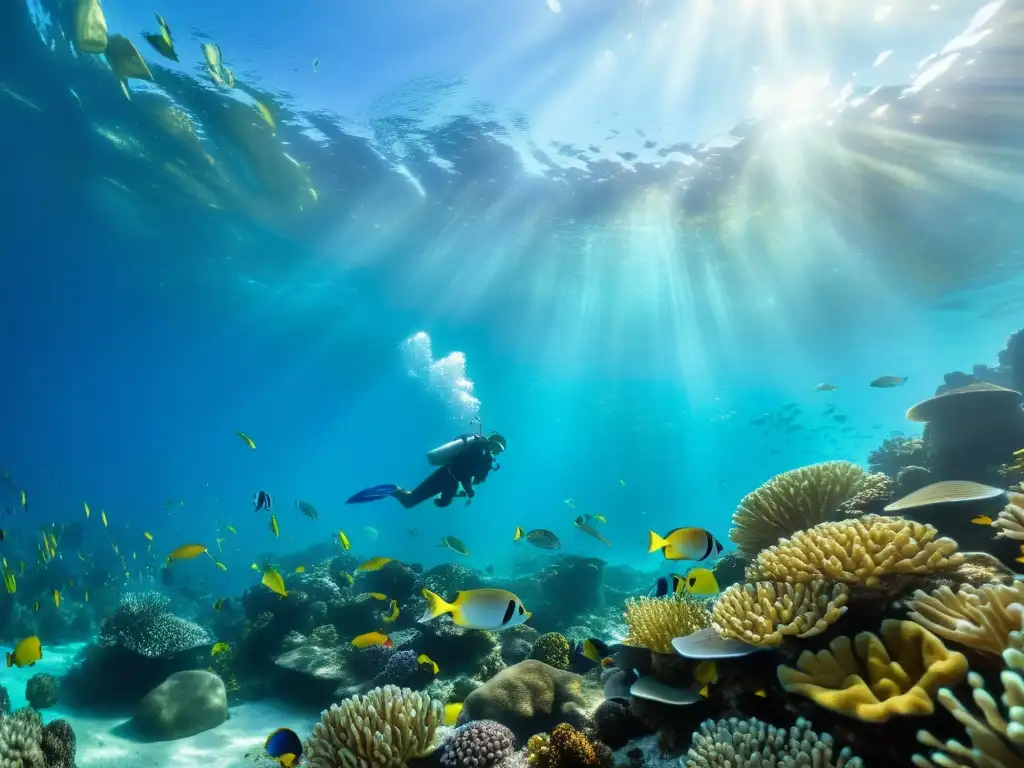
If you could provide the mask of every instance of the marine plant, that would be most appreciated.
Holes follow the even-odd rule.
[[[591,740],[582,732],[577,730],[567,723],[561,723],[552,730],[549,736],[534,736],[528,741],[527,752],[529,763],[539,768],[606,768],[612,765],[611,751],[604,745]]]
[[[761,582],[731,586],[722,593],[712,610],[712,623],[722,637],[734,639],[761,646],[774,646],[779,644],[784,636],[809,637],[820,634],[845,614],[850,589],[844,584],[832,584],[823,580],[794,585],[783,583]]]
[[[717,721],[708,720],[702,723],[700,730],[693,734],[693,743],[683,762],[689,768],[760,768],[764,766],[778,766],[786,768],[798,766],[813,766],[817,768],[863,768],[863,760],[853,756],[848,746],[837,751],[832,737],[826,733],[819,734],[811,729],[811,723],[801,718],[790,728],[778,728],[753,718],[742,720],[734,717]]]
[[[955,541],[949,538],[940,538],[934,526],[906,520],[872,515],[842,521],[823,523],[794,535],[759,553],[747,570],[747,581],[770,581],[792,583],[805,583],[817,580],[827,580],[879,588],[882,577],[897,574],[928,574],[958,566],[964,561]]]
[[[392,685],[372,689],[365,696],[352,696],[324,711],[304,747],[311,768],[403,768],[410,758],[422,756],[432,751],[435,732],[444,719],[444,705],[424,694]]]
[[[711,622],[711,614],[701,602],[682,597],[663,597],[659,598],[641,597],[628,599],[625,604],[624,617],[627,628],[627,637],[624,642],[628,645],[639,646],[655,652],[666,653],[672,652],[672,639],[685,636],[699,629],[709,626]]]
[[[541,661],[556,668],[564,670],[569,669],[570,659],[570,647],[568,642],[562,634],[554,632],[541,635],[533,644],[529,658]]]
[[[99,635],[99,645],[107,647],[117,646],[147,657],[160,657],[174,654],[213,643],[212,639],[204,628],[193,622],[179,617],[168,611],[169,599],[158,592],[124,593],[117,608],[102,620]]]
[[[485,720],[468,723],[452,731],[445,741],[440,759],[441,764],[449,768],[490,768],[513,754],[515,750],[515,738],[511,730],[495,721]]]
[[[827,649],[819,652],[805,651],[797,659],[797,669],[780,664],[776,672],[785,692],[807,697],[819,706],[850,718],[873,723],[885,722],[898,715],[931,715],[934,711],[934,697],[939,688],[961,683],[967,673],[967,660],[962,654],[948,649],[938,637],[914,622],[889,619],[882,622],[881,637],[871,632],[861,632],[854,638],[841,636],[834,639]]]
[[[861,467],[846,461],[830,461],[794,469],[775,476],[742,499],[733,516],[729,538],[744,556],[752,558],[760,551],[776,543],[782,538],[827,520],[845,502],[854,497],[869,483],[872,476]]]
[[[1001,654],[1008,648],[1011,632],[1020,628],[1024,619],[1024,582],[1014,581],[1011,585],[989,584],[976,588],[964,583],[955,594],[948,586],[941,586],[929,594],[917,589],[908,605],[909,611],[908,617],[942,638],[988,653]]]

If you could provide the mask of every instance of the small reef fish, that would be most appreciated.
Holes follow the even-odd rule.
[[[986,515],[979,515],[971,519],[971,523],[978,525],[983,525],[987,526],[992,524],[993,520],[990,516]]]
[[[175,62],[179,61],[177,54],[174,47],[170,29],[166,22],[161,15],[155,14],[160,31],[159,34],[147,33],[143,33],[143,36],[157,52],[166,58]]]
[[[438,546],[447,548],[452,550],[459,554],[469,556],[469,550],[461,540],[453,536],[443,536]]]
[[[574,643],[571,648],[573,655],[584,658],[596,664],[602,664],[603,660],[608,657],[609,650],[607,644],[596,638],[591,638]]]
[[[224,607],[227,600],[227,598],[219,598],[214,602],[213,606],[213,610],[217,611],[221,611]]]
[[[233,534],[237,534],[237,532],[235,528],[231,525],[226,525],[226,529]]]
[[[666,559],[673,560],[687,560],[702,561],[710,557],[715,556],[722,552],[723,546],[712,534],[701,528],[692,527],[672,529],[663,537],[653,531],[649,531],[649,539],[648,552],[653,553],[660,550]]]
[[[382,601],[387,601],[388,599],[386,595],[382,593],[376,592],[367,593],[370,598],[375,600]]]
[[[273,502],[270,494],[263,490],[261,490],[253,496],[254,511],[256,512],[265,509],[269,511],[273,509]]]
[[[388,563],[392,562],[392,558],[382,557],[375,557],[366,561],[355,568],[355,573],[370,572],[378,570],[385,566]]]
[[[352,645],[358,648],[363,648],[380,645],[389,648],[395,647],[393,642],[389,636],[380,632],[375,631],[362,634],[355,637],[352,641]]]
[[[454,602],[449,603],[439,596],[427,589],[423,589],[422,593],[427,602],[427,609],[419,621],[423,623],[435,619],[445,613],[451,614],[453,622],[457,625],[469,629],[500,631],[522,624],[529,619],[532,614],[526,610],[521,601],[516,595],[505,590],[484,588],[457,592]]]
[[[101,520],[103,524],[104,527],[108,527],[108,520],[105,511],[101,509]]]
[[[444,725],[449,726],[455,726],[463,707],[463,703],[451,703],[446,705],[445,704]]]
[[[176,560],[189,560],[205,553],[209,554],[206,546],[199,544],[187,544],[179,547],[170,553],[167,558],[167,564]]]
[[[595,529],[587,522],[590,516],[578,516],[574,522],[575,527],[585,533],[600,541],[611,548],[612,543]]]
[[[622,487],[626,487],[626,482],[625,480],[620,478],[619,481],[620,486]]]
[[[516,527],[514,538],[514,542],[525,538],[526,542],[541,549],[552,550],[561,548],[560,541],[554,533],[546,529],[535,529],[525,533],[521,527]]]
[[[274,533],[275,537],[279,537],[279,527],[275,515],[271,514],[269,522],[269,529]]]
[[[815,388],[815,391],[822,392],[834,391],[838,388],[832,384],[824,383],[819,383]]]
[[[903,385],[908,378],[909,377],[887,376],[883,376],[873,380],[869,386],[876,388],[892,388]]]
[[[398,618],[400,611],[396,600],[391,599],[388,612],[380,616],[385,623],[394,623]]]
[[[227,566],[221,562],[219,561],[215,561],[215,565],[223,571],[227,571]],[[134,555],[133,553],[133,557],[134,559]]]
[[[354,577],[350,574],[346,572],[342,571],[343,572],[339,572],[339,576],[350,586],[354,584]]]
[[[713,596],[719,594],[720,588],[716,578],[711,570],[701,567],[690,569],[682,580],[681,589],[689,594],[702,597],[709,596]]]
[[[256,446],[255,442],[248,435],[241,431],[236,431],[236,435],[246,443],[250,449],[255,450]]]
[[[607,523],[607,519],[603,515],[599,513],[592,514],[592,518],[602,523]]]
[[[84,509],[85,515],[86,518],[89,519],[91,515],[91,511],[89,506],[87,502],[83,502]]]
[[[151,542],[153,541],[153,537],[151,533],[147,532],[142,533],[146,539]]]
[[[9,668],[15,666],[19,668],[27,666],[32,666],[43,657],[41,643],[39,637],[33,635],[23,639],[14,647],[13,651],[5,653],[6,659],[6,666]]]
[[[264,570],[261,582],[272,591],[284,597],[288,596],[283,579],[279,572],[271,566]]]
[[[296,500],[295,503],[296,508],[303,514],[311,519],[315,520],[318,519],[318,510],[311,504],[301,500]]]
[[[306,567],[302,565],[298,565],[294,570],[295,573],[303,573],[306,571]]]
[[[211,650],[211,656],[216,656],[222,653],[229,651],[230,647],[227,643],[223,642],[219,642],[214,644]]]
[[[26,490],[22,489],[21,492],[21,506],[27,513],[28,509],[28,502]]]
[[[429,665],[432,669],[434,675],[437,675],[439,672],[439,665],[428,656],[426,654],[422,654],[417,657],[418,664],[423,665]]]
[[[342,530],[338,530],[338,537],[339,543],[343,550],[347,551],[350,550],[351,546],[350,542],[346,534]]]
[[[262,102],[256,102],[255,105],[260,116],[270,127],[276,133],[276,123],[269,109]]]
[[[302,753],[302,741],[293,730],[286,728],[279,728],[269,735],[265,743],[265,750],[269,756],[284,768],[295,768],[299,763]]]

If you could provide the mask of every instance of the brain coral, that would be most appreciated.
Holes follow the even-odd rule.
[[[761,582],[731,586],[721,594],[712,611],[712,621],[720,636],[734,639],[761,646],[773,646],[781,643],[783,636],[809,637],[819,634],[837,621],[846,611],[849,589],[843,584],[832,585],[824,581],[814,581],[807,584],[792,585],[783,583]]]
[[[839,506],[861,492],[872,476],[858,465],[844,461],[831,461],[799,468],[777,475],[742,499],[732,518],[733,527],[728,537],[745,557],[752,558],[763,549],[776,543],[779,539],[822,522],[834,514]]]
[[[816,653],[805,650],[799,657],[796,669],[781,664],[777,670],[778,678],[786,692],[805,696],[824,708],[861,721],[880,723],[899,715],[930,715],[934,710],[933,697],[940,687],[961,683],[967,672],[967,660],[962,654],[948,650],[940,639],[914,622],[887,620],[881,626],[882,638],[870,632],[862,632],[852,640],[845,636],[834,639],[827,650]]]
[[[672,652],[672,639],[685,636],[699,629],[709,626],[712,617],[702,603],[690,599],[678,597],[666,597],[658,598],[642,597],[626,600],[624,617],[628,632],[625,644],[646,648],[655,652],[668,653]]]
[[[906,520],[866,514],[859,518],[821,524],[796,534],[759,553],[747,571],[747,580],[804,583],[821,580],[861,584],[868,587],[878,587],[882,576],[894,574],[926,574],[960,565],[965,560],[952,539],[938,537],[935,527]]]
[[[568,669],[570,662],[570,645],[564,636],[556,632],[542,634],[535,642],[528,658],[538,660],[562,670]]]
[[[827,734],[818,734],[811,729],[811,724],[801,717],[793,728],[777,728],[753,718],[747,720],[732,719],[703,722],[700,731],[693,734],[693,745],[683,761],[687,768],[747,768],[813,766],[817,768],[863,768],[863,763],[859,758],[853,757],[848,747],[836,752],[832,737]]]
[[[449,768],[489,768],[513,754],[515,750],[515,737],[509,729],[497,722],[484,720],[471,722],[457,728],[446,739],[440,760],[443,765]]]

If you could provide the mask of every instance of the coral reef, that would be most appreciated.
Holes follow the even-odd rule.
[[[777,646],[784,636],[809,637],[822,633],[846,612],[849,589],[845,584],[831,585],[824,581],[795,584],[765,582],[731,586],[721,594],[712,611],[712,622],[722,637],[740,640],[755,645]]]
[[[650,729],[633,713],[629,702],[613,699],[604,700],[594,712],[594,726],[597,738],[612,749],[618,749],[632,740],[650,734]]]
[[[948,586],[942,585],[930,594],[918,589],[908,604],[909,612],[908,617],[942,638],[986,653],[1001,654],[1008,646],[1010,633],[1021,628],[1024,617],[1024,582],[1014,581],[1012,585],[990,584],[976,588],[964,583],[955,594]]]
[[[212,640],[204,628],[195,623],[176,616],[168,610],[169,599],[160,593],[149,592],[145,593],[125,593],[116,610],[102,620],[98,642],[102,646],[123,648],[147,657],[166,656],[206,645],[212,644]]]
[[[967,674],[967,660],[962,654],[949,650],[940,639],[916,623],[896,620],[887,620],[882,623],[881,638],[870,632],[859,633],[853,640],[845,636],[836,637],[829,645],[829,650],[816,653],[805,651],[799,657],[796,669],[783,665],[778,668],[778,680],[786,692],[807,697],[823,708],[866,722],[881,723],[899,715],[930,715],[934,710],[934,697],[939,688],[960,683]]]
[[[403,768],[410,758],[422,756],[432,751],[435,731],[444,718],[444,705],[424,694],[392,686],[374,689],[365,695],[351,697],[323,712],[304,748],[310,768]]]
[[[792,728],[777,728],[753,718],[742,720],[734,717],[727,720],[705,721],[698,732],[693,734],[693,745],[685,758],[686,768],[760,768],[764,766],[778,766],[785,768],[800,766],[813,766],[817,768],[863,768],[863,762],[852,754],[848,746],[838,751],[830,734],[819,734],[813,731],[808,721],[799,718]]]
[[[59,696],[59,680],[51,674],[41,673],[32,676],[26,683],[26,700],[31,707],[37,710],[52,707],[57,703]]]
[[[783,538],[827,520],[845,502],[856,496],[868,483],[877,482],[861,467],[846,461],[831,461],[791,470],[774,477],[742,499],[732,518],[733,527],[729,534],[730,540],[736,544],[741,554],[749,558]]]
[[[895,436],[884,440],[880,446],[869,454],[867,463],[870,470],[876,473],[880,472],[896,479],[907,468],[925,464],[927,455],[926,448],[921,438],[902,436]]]
[[[880,513],[886,505],[894,498],[896,486],[894,480],[882,473],[875,473],[867,476],[856,494],[838,506],[837,510],[847,515],[861,515],[867,513]]]
[[[997,529],[996,536],[1024,542],[1024,494],[1018,493],[1009,493],[1006,504],[992,523],[992,527]]]
[[[682,597],[667,597],[659,598],[641,597],[628,600],[625,605],[624,617],[628,632],[625,644],[646,648],[654,652],[667,653],[672,652],[672,639],[683,636],[710,625],[711,615],[702,603]]]
[[[74,768],[76,752],[76,741],[74,733],[67,721],[59,719],[53,721],[44,727],[37,711],[26,707],[11,715],[0,718],[0,766],[7,768]]]
[[[553,633],[542,634],[535,642],[528,657],[540,661],[561,670],[568,670],[570,662],[570,646],[565,637],[559,633]]]
[[[532,737],[527,746],[530,764],[542,768],[610,768],[612,764],[611,751],[603,743],[591,741],[584,733],[577,730],[567,723],[561,723],[552,730],[549,737]]]
[[[822,524],[798,533],[759,553],[748,569],[747,581],[770,581],[802,584],[820,579],[877,587],[882,576],[894,574],[927,574],[961,565],[964,559],[953,539],[938,538],[935,527],[899,519],[868,515],[859,518]]]
[[[75,762],[77,746],[76,736],[71,726],[66,720],[58,719],[50,722],[43,727],[41,745],[46,761],[46,768],[75,768]]]
[[[499,723],[492,721],[485,720],[471,722],[457,728],[449,734],[443,745],[440,763],[448,768],[490,768],[513,754],[515,750],[515,737],[509,729]]]

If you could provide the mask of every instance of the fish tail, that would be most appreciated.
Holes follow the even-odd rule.
[[[665,548],[668,542],[653,530],[649,530],[649,545],[648,554]]]
[[[901,388],[905,383],[906,381],[909,377],[903,377],[902,381],[900,383]]]
[[[13,666],[13,656],[11,652],[5,653],[6,659],[6,666],[9,668]]]
[[[444,599],[424,587],[422,593],[427,603],[426,610],[419,620],[421,622],[426,622],[436,618],[443,614],[452,612],[455,607],[451,604],[447,603]]]
[[[514,541],[520,540],[524,534],[523,529],[517,526],[515,530]]]

